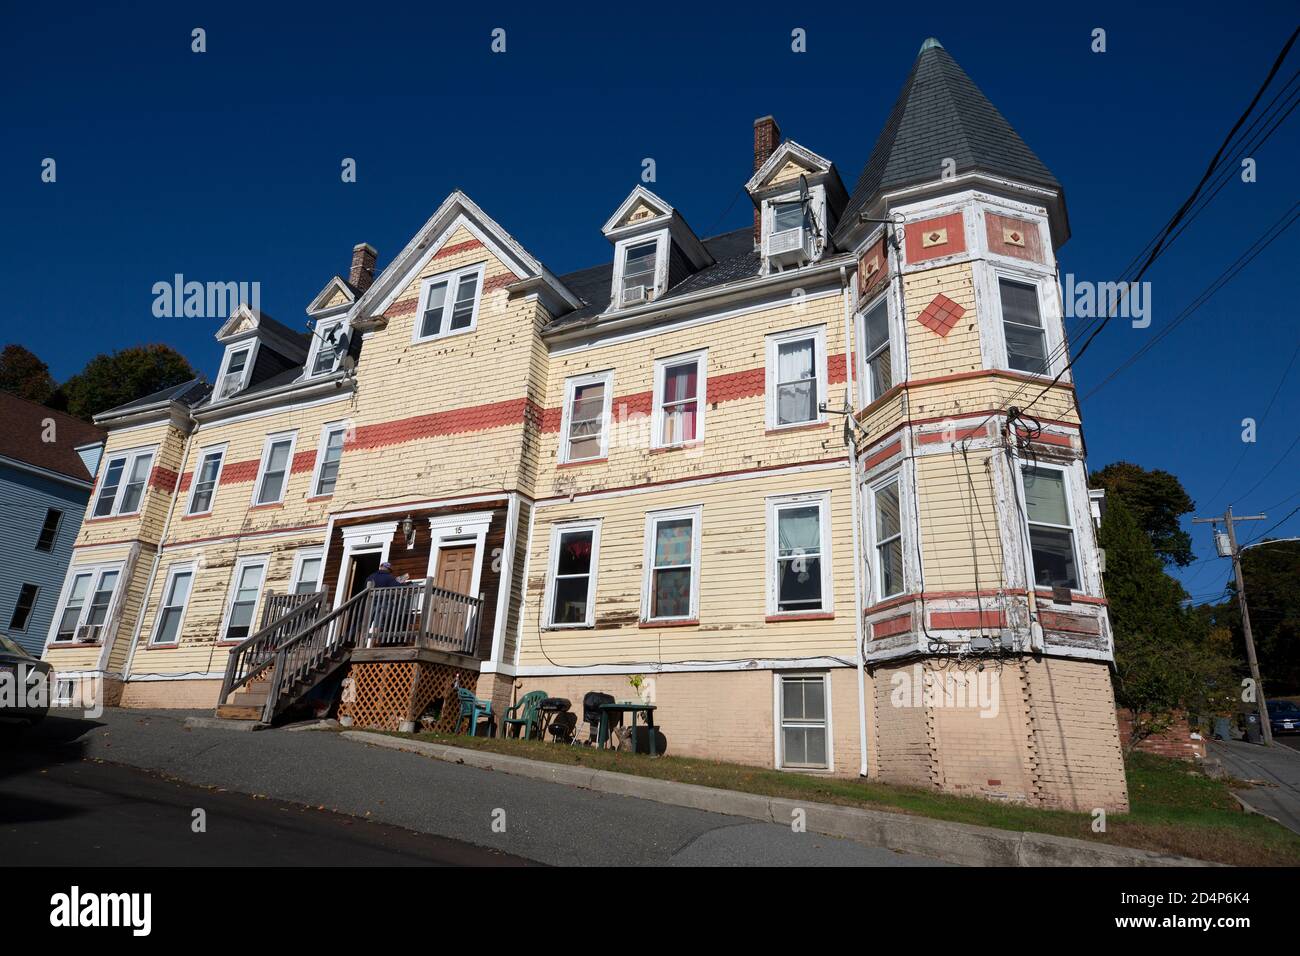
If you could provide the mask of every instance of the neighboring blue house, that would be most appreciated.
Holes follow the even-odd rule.
[[[0,392],[0,630],[38,657],[42,653],[78,532],[90,497],[105,438],[105,431],[58,411]]]

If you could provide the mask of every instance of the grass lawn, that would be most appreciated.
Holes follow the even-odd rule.
[[[865,780],[790,773],[723,762],[673,756],[652,759],[646,756],[517,740],[422,733],[396,736],[535,759],[777,797],[862,807],[1011,830],[1026,830],[1176,854],[1211,861],[1248,866],[1300,864],[1300,836],[1266,818],[1241,812],[1226,783],[1208,778],[1192,765],[1177,760],[1139,753],[1131,755],[1127,763],[1131,813],[1108,815],[1106,833],[1092,833],[1092,815],[1040,809]]]

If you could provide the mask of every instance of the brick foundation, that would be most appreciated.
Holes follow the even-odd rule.
[[[220,679],[193,680],[127,681],[123,687],[120,705],[124,708],[162,709],[202,709],[215,708],[222,684]]]
[[[1206,744],[1204,738],[1199,735],[1193,736],[1194,731],[1185,716],[1182,716],[1164,733],[1149,736],[1140,742],[1136,749],[1143,752],[1187,760],[1197,760],[1204,759],[1206,755]],[[1127,745],[1133,726],[1132,712],[1126,709],[1117,709],[1117,719],[1120,739],[1123,745]]]

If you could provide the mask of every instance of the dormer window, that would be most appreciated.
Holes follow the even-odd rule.
[[[818,186],[809,190],[807,202],[795,194],[765,201],[763,254],[769,268],[803,264],[818,258],[825,241],[825,229],[818,224],[824,222],[824,194]]]
[[[622,276],[619,304],[624,306],[637,304],[654,299],[656,290],[656,278],[659,242],[657,237],[628,243],[623,249]]]
[[[227,350],[217,387],[217,398],[222,399],[235,394],[244,388],[253,364],[253,356],[255,349],[255,343],[249,343],[231,347]]]
[[[332,322],[322,322],[317,324],[313,337],[311,358],[309,364],[309,376],[329,374],[335,370],[343,353],[347,350],[346,322],[342,318]]]
[[[413,340],[419,342],[474,330],[476,324],[484,267],[480,264],[455,272],[427,278],[422,287]]]

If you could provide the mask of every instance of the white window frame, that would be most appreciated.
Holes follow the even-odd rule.
[[[230,645],[240,643],[257,632],[258,612],[266,590],[269,555],[250,555],[237,560],[233,570],[225,602],[225,607],[218,636],[218,643]],[[257,597],[254,602],[249,625],[249,634],[242,638],[226,638],[240,581],[246,568],[251,566],[261,566],[261,576]]]
[[[1022,528],[1021,545],[1028,588],[1034,590],[1050,590],[1050,586],[1037,584],[1030,535],[1030,524],[1023,470],[1027,468],[1038,470],[1059,472],[1062,476],[1062,483],[1066,512],[1072,522],[1069,528],[1078,585],[1070,590],[1072,594],[1091,594],[1094,587],[1090,566],[1085,565],[1080,539],[1082,526],[1087,523],[1086,511],[1081,513],[1078,507],[1078,497],[1073,487],[1076,471],[1074,465],[1063,465],[1014,457],[1017,488],[1020,498],[1022,514],[1020,523]],[[1060,526],[1034,522],[1049,527],[1060,528]]]
[[[832,682],[830,673],[825,671],[808,672],[785,671],[773,673],[774,765],[777,770],[814,774],[833,773],[835,768],[832,693]],[[805,680],[819,678],[823,681],[824,691],[826,762],[825,767],[809,766],[786,766],[784,756],[784,733],[785,719],[783,713],[783,681],[788,678]],[[804,726],[817,726],[811,721],[793,721]]]
[[[195,562],[183,562],[174,565],[169,569],[159,596],[158,605],[149,641],[149,646],[168,647],[178,644],[190,603],[193,596],[197,575],[197,566]],[[180,618],[178,623],[176,641],[159,642],[164,611],[168,606],[165,602],[176,577],[184,573],[190,574],[190,584],[185,601],[180,607]]]
[[[702,504],[685,507],[646,513],[643,569],[641,623],[667,623],[699,620],[699,597],[701,573],[702,529]],[[687,615],[652,617],[653,601],[653,560],[656,529],[660,522],[685,518],[692,520],[692,558],[689,609]]]
[[[1013,373],[1041,379],[1052,379],[1068,360],[1061,347],[1063,324],[1054,283],[1050,276],[1027,270],[1010,268],[999,265],[989,267],[990,291],[994,304],[992,330],[997,366]],[[1016,283],[1034,287],[1037,293],[1039,313],[1043,326],[1043,337],[1047,366],[1044,372],[1033,372],[1012,368],[1009,361],[1000,283],[1004,279]]]
[[[227,457],[228,443],[222,443],[218,445],[208,446],[201,449],[197,458],[192,477],[185,510],[185,517],[210,514],[214,510],[216,499],[216,494],[220,486],[220,480]],[[208,508],[202,511],[194,511],[195,496],[204,464],[209,457],[214,454],[220,454],[221,458],[215,476]]]
[[[821,407],[828,402],[828,384],[826,330],[825,324],[772,334],[766,336],[766,385],[767,429],[771,431],[805,427],[825,423],[827,416]],[[778,377],[780,346],[812,338],[814,345],[814,374],[817,392],[813,418],[805,421],[779,424]]]
[[[76,566],[69,569],[64,581],[54,615],[51,621],[47,645],[72,646],[85,643],[77,638],[88,616],[94,596],[100,589],[104,574],[117,571],[118,576],[107,606],[102,630],[96,643],[103,645],[104,634],[113,623],[121,595],[125,568],[124,561],[105,564]],[[75,578],[84,574],[91,576],[85,600],[80,608],[71,638],[59,640],[58,630],[70,599]]]
[[[891,389],[899,384],[905,377],[901,366],[902,350],[894,298],[890,289],[872,297],[866,305],[858,310],[855,323],[857,339],[859,346],[855,351],[857,355],[857,375],[860,407],[865,407],[880,399],[884,393],[873,395],[868,362],[878,351],[867,354],[866,319],[868,314],[884,302],[886,309],[888,336],[888,346],[890,354]]]
[[[248,387],[257,356],[260,343],[259,339],[254,337],[238,342],[229,344],[226,348],[214,390],[214,401],[220,401],[234,396]],[[234,354],[245,349],[248,349],[248,357],[241,375],[240,386],[230,393],[225,393],[225,382],[230,364]]]
[[[263,507],[283,503],[287,498],[288,487],[293,471],[293,461],[296,448],[297,430],[269,434],[265,440],[256,478],[253,484],[251,507]],[[288,440],[289,447],[284,480],[279,498],[273,501],[259,501],[260,493],[273,445]]]
[[[317,449],[308,498],[321,498],[333,495],[333,489],[327,493],[320,491],[319,486],[324,465],[328,437],[335,432],[342,432],[344,436],[344,443],[340,447],[339,469],[335,479],[335,488],[341,471],[342,456],[346,440],[348,425],[346,421],[336,421],[325,424],[322,428],[318,441]]]
[[[613,280],[611,292],[611,309],[632,308],[643,305],[660,297],[666,291],[670,248],[670,237],[667,228],[658,231],[643,233],[618,240],[615,245]],[[656,242],[655,264],[653,276],[654,281],[644,302],[623,304],[623,282],[628,248],[652,242]]]
[[[671,356],[656,360],[654,370],[651,448],[672,448],[693,446],[704,442],[707,401],[707,348]],[[663,407],[666,369],[693,362],[697,363],[697,401],[698,405],[696,434],[695,439],[668,444],[663,441],[664,412]]]
[[[608,457],[610,434],[612,423],[612,403],[614,383],[614,374],[611,369],[599,372],[566,378],[562,417],[561,440],[559,459],[561,464],[602,460]],[[605,386],[600,449],[596,455],[584,458],[570,458],[570,435],[572,407],[575,393],[578,388],[602,382]]]
[[[546,580],[544,590],[544,605],[543,620],[547,629],[589,629],[594,627],[594,615],[598,582],[599,553],[602,519],[584,519],[557,523],[552,526]],[[590,569],[588,576],[588,595],[585,621],[578,623],[557,623],[553,620],[555,587],[558,570],[561,537],[568,533],[580,533],[590,531],[592,535],[592,549]]]
[[[871,481],[867,487],[869,494],[869,506],[866,518],[872,570],[871,593],[874,599],[872,603],[877,603],[908,593],[910,577],[907,557],[909,506],[906,496],[903,469],[898,468]],[[891,484],[897,484],[899,504],[899,531],[898,538],[900,545],[902,579],[900,589],[896,592],[885,595],[883,581],[884,567],[879,558],[880,541],[877,532],[877,495]]]
[[[100,519],[138,514],[142,508],[149,489],[149,478],[152,473],[157,445],[112,453],[104,462],[94,499],[86,516],[91,519]],[[123,495],[127,486],[129,477],[135,468],[137,461],[145,456],[151,459],[137,507],[130,512],[121,510]],[[102,515],[97,512],[105,487],[105,479],[113,463],[118,460],[123,460],[123,467],[119,481],[115,488],[112,506],[108,513]]]
[[[832,548],[830,506],[830,491],[822,491],[769,497],[766,501],[767,524],[767,613],[769,617],[797,618],[811,614],[823,615],[834,611],[832,560]],[[779,516],[782,511],[793,508],[806,507],[814,504],[819,509],[821,587],[821,603],[819,607],[780,611],[779,588]]]
[[[482,298],[486,263],[477,264],[427,277],[421,280],[412,333],[412,343],[422,343],[470,333],[476,330]],[[445,329],[431,335],[422,335],[421,331],[430,292],[435,285],[446,282],[448,289],[442,324],[449,327],[454,306],[456,293],[463,278],[472,274],[477,274],[477,282],[470,323],[467,327],[455,330]]]
[[[331,374],[337,370],[342,354],[336,352],[333,363],[329,369],[322,371],[315,371],[316,362],[320,353],[325,347],[325,334],[338,326],[347,326],[347,315],[322,319],[317,321],[312,332],[310,348],[304,367],[304,378],[310,379]]]
[[[324,572],[324,550],[320,547],[301,548],[295,553],[294,562],[290,579],[289,594],[298,594],[298,588],[303,582],[303,567],[308,560],[320,560],[320,574],[316,581],[315,591],[322,591]]]
[[[829,234],[825,186],[820,184],[809,186],[809,218],[816,222],[822,238],[822,249],[814,249],[810,223],[802,227],[809,232],[804,247],[808,254],[808,262],[814,262],[821,258],[829,243]],[[764,198],[761,211],[762,239],[760,250],[763,256],[765,271],[769,266],[767,255],[768,241],[775,231],[775,206],[799,200],[799,190],[795,190]]]

